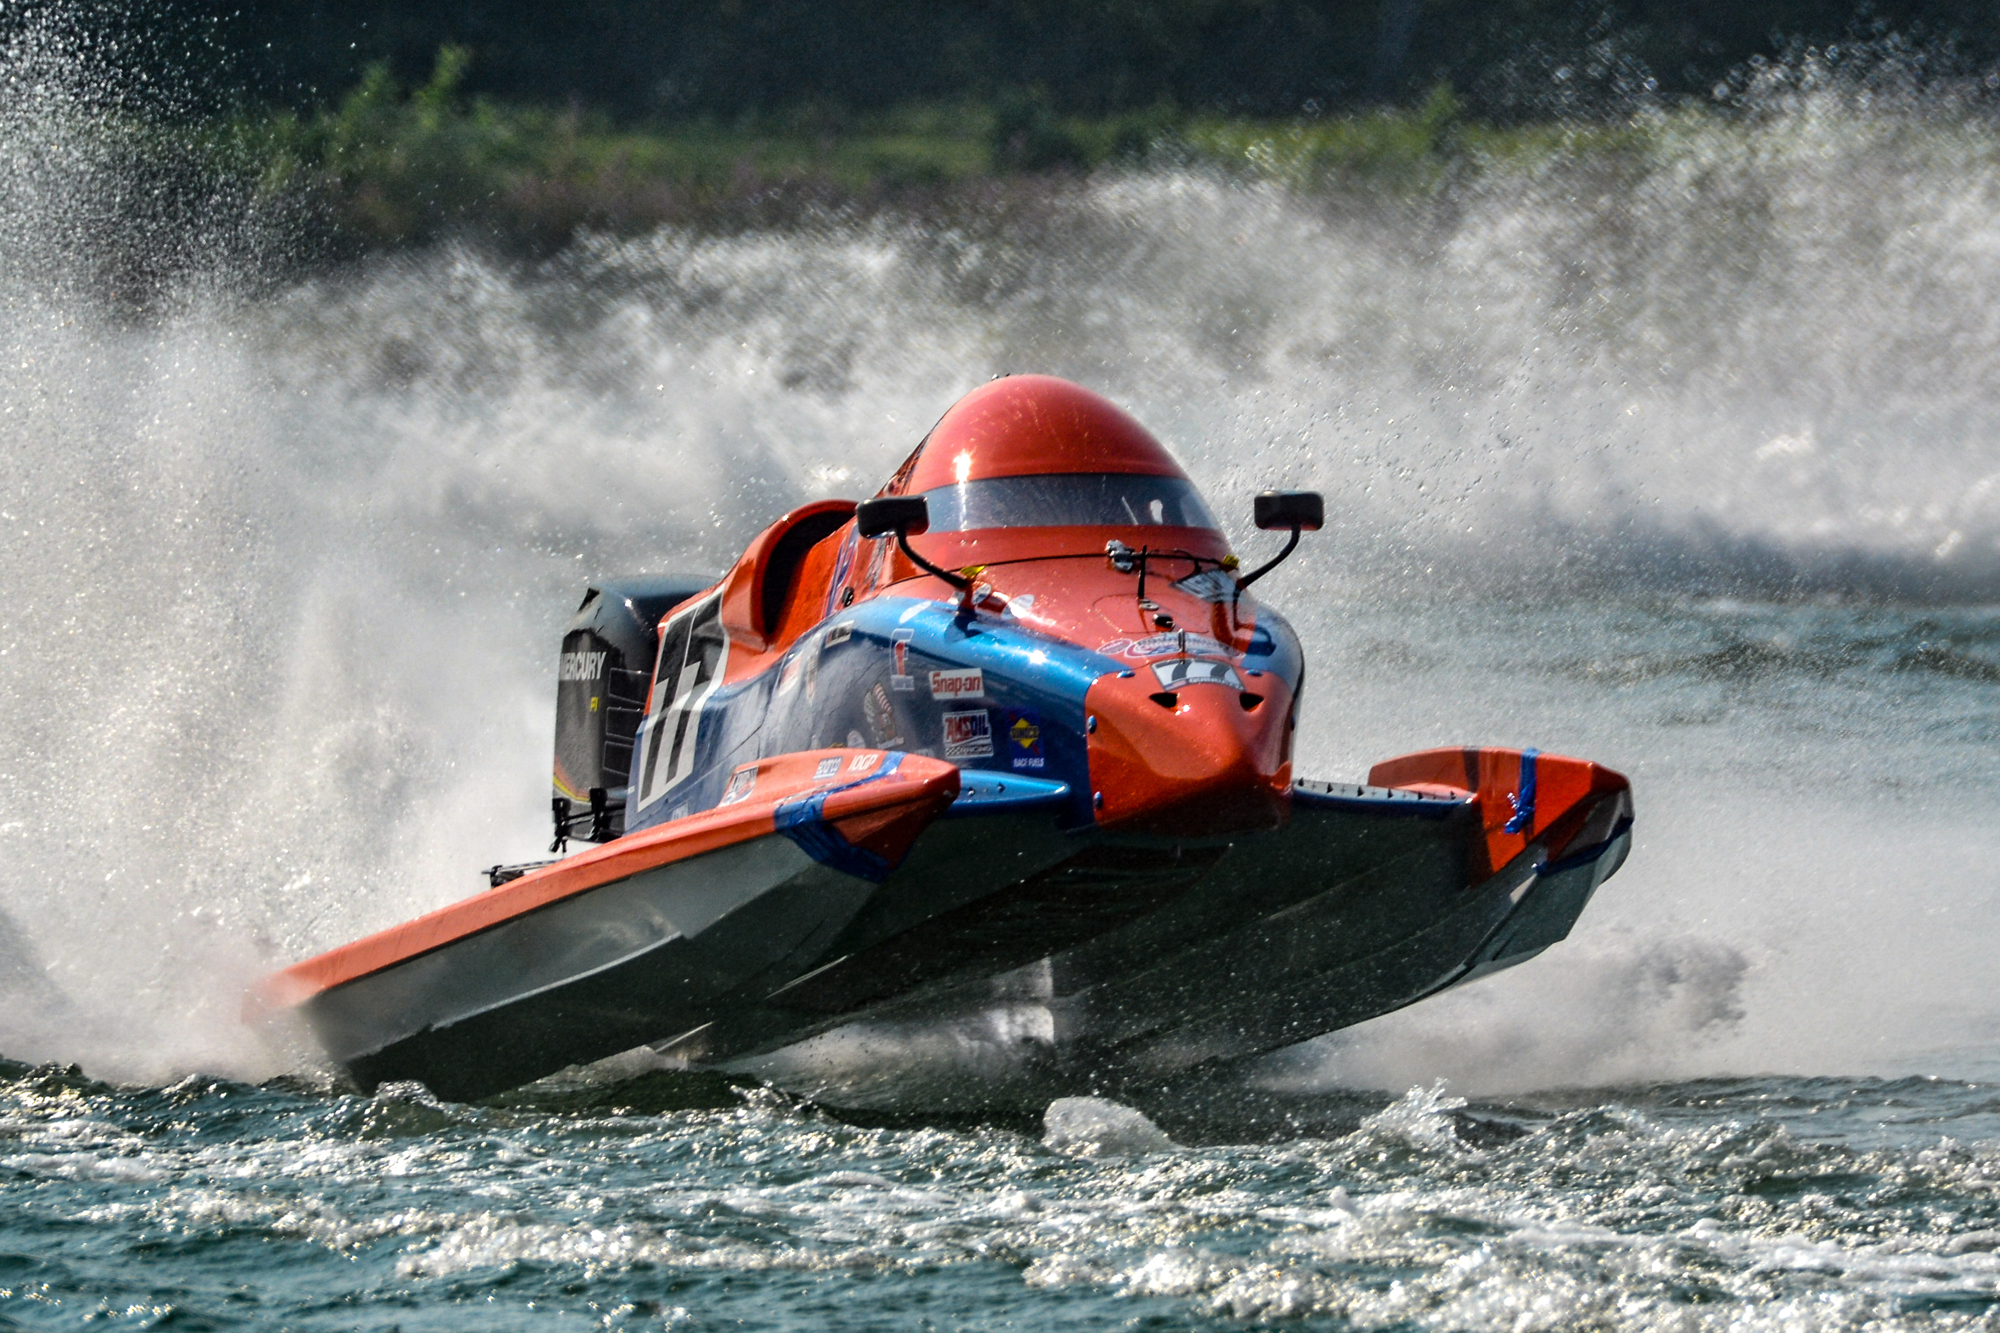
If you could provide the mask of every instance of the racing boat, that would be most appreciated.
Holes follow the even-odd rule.
[[[1523,749],[1452,746],[1384,760],[1356,784],[1295,778],[1291,758],[1305,664],[1294,629],[1251,588],[1324,520],[1320,496],[1306,491],[1256,495],[1255,526],[1289,535],[1276,556],[1247,571],[1191,481],[1157,439],[1107,399],[1058,378],[1019,375],[993,381],[955,403],[872,500],[809,503],[771,524],[723,577],[607,580],[589,589],[560,646],[550,862],[492,868],[488,890],[277,972],[258,987],[255,1007],[301,1015],[331,1058],[362,1087],[417,1079],[445,1098],[472,1099],[645,1044],[700,1066],[750,1058],[859,1021],[962,1013],[1030,980],[1064,1064],[1107,1080],[1251,1056],[1353,1024],[1533,957],[1562,938],[1629,849],[1632,807],[1627,779],[1596,763]]]

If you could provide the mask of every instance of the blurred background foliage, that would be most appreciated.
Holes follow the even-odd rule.
[[[377,61],[406,84],[427,79],[439,47],[461,45],[473,54],[463,90],[505,101],[577,104],[625,121],[757,115],[808,107],[833,116],[921,105],[1033,98],[1056,116],[1101,117],[1162,106],[1264,117],[1419,103],[1434,85],[1447,81],[1480,118],[1537,117],[1648,92],[1668,99],[1708,95],[1740,65],[1806,45],[1823,48],[1899,35],[1943,63],[1983,69],[2000,57],[2000,6],[1969,0],[1061,0],[438,0],[417,6],[400,0],[117,0],[78,10],[76,0],[20,0],[0,10],[7,23],[28,22],[37,4],[59,4],[97,30],[117,33],[129,58],[168,68],[210,100],[318,106],[352,88]]]
[[[673,222],[756,226],[798,217],[803,209],[925,206],[987,214],[1110,163],[1204,164],[1305,188],[1431,191],[1479,172],[1586,151],[1638,171],[1662,141],[1727,122],[1779,84],[1836,83],[1871,95],[1989,117],[2000,59],[2000,6],[1953,0],[1716,0],[1577,3],[1573,0],[990,0],[710,0],[456,0],[419,6],[375,0],[31,0],[0,8],[0,36],[14,60],[38,41],[98,70],[105,119],[197,210],[204,192],[307,220],[323,255],[427,240],[468,227],[533,251],[561,246],[582,227],[623,233]]]

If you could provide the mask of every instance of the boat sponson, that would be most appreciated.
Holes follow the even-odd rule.
[[[1101,1068],[1128,1076],[1156,1074],[1210,1060],[1237,1058],[1293,1044],[1400,1008],[1439,991],[1525,960],[1565,936],[1598,885],[1618,866],[1630,841],[1630,797],[1618,790],[1584,801],[1584,814],[1623,812],[1612,837],[1552,863],[1543,840],[1532,843],[1482,883],[1453,889],[1422,851],[1379,865],[1281,912],[1212,939],[1200,948],[1053,1003],[1057,1029]]]
[[[739,769],[738,798],[727,805],[631,835],[531,872],[492,890],[294,965],[266,979],[252,998],[253,1010],[301,1009],[333,1058],[368,1086],[387,1078],[419,1078],[444,1095],[470,1096],[686,1029],[697,1013],[693,1006],[742,984],[779,986],[839,932],[959,791],[954,765],[892,751],[826,750],[776,756]]]
[[[1469,789],[1464,750],[1414,755],[1419,782],[1399,789],[1300,781],[1292,791],[1292,816],[1284,830],[1233,838],[1196,856],[1200,843],[1168,847],[1191,873],[1157,909],[1059,952],[1027,974],[902,998],[874,1012],[891,1021],[975,1012],[1000,992],[1034,995],[1046,1003],[1060,1060],[1109,1075],[1150,1076],[1185,1064],[1267,1050],[1360,1022],[1526,958],[1563,936],[1629,845],[1633,802],[1623,777],[1593,764],[1518,749],[1473,754]],[[1106,874],[1136,874],[1144,862],[1122,863],[1145,846],[1105,839],[1091,853]],[[1502,838],[1519,848],[1496,872],[1485,869]],[[1544,778],[1538,792],[1524,792],[1523,771]],[[1373,770],[1395,772],[1402,762],[1391,760]],[[1441,774],[1441,755],[1456,766]]]
[[[1539,752],[1498,747],[1455,746],[1437,748],[1401,756],[1373,765],[1368,778],[1370,785],[1418,790],[1469,792],[1480,805],[1485,835],[1483,853],[1471,870],[1474,881],[1482,881],[1515,858],[1532,843],[1542,845],[1551,859],[1563,858],[1571,848],[1590,845],[1584,825],[1592,812],[1602,810],[1599,798],[1629,792],[1629,781],[1619,772],[1589,761]]]

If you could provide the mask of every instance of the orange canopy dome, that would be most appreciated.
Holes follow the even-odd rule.
[[[1186,475],[1161,444],[1131,416],[1105,398],[1069,381],[1042,375],[1018,375],[995,380],[963,396],[944,415],[886,489],[890,493],[915,494],[969,480],[1057,473],[1130,473],[1178,477]]]

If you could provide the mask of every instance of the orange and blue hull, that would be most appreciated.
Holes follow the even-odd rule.
[[[1256,1053],[1351,1024],[1531,956],[1562,936],[1629,844],[1630,798],[1622,777],[1581,761],[1495,750],[1434,752],[1378,766],[1376,787],[1294,786],[1282,828],[1196,838],[1064,828],[1070,793],[1059,781],[983,774],[907,753],[843,749],[806,752],[763,763],[741,799],[555,862],[478,896],[290,967],[264,984],[263,1005],[299,1010],[331,1058],[364,1087],[410,1078],[456,1100],[489,1095],[567,1066],[650,1044],[699,1063],[743,1058],[871,1017],[953,1016],[987,1003],[996,977],[1035,963],[1063,1055],[1111,1078]],[[1540,788],[1521,821],[1523,775]]]

